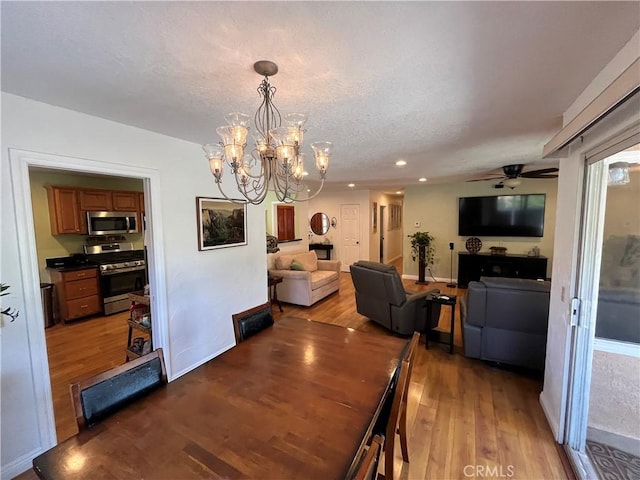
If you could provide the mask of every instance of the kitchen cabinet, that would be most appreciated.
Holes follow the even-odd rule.
[[[113,191],[112,194],[113,211],[117,211],[134,212],[138,211],[138,192],[133,192]]]
[[[102,313],[102,303],[100,298],[98,273],[96,267],[70,270],[51,270],[51,280],[54,284],[58,303],[59,318],[65,322],[95,314]]]
[[[108,211],[112,210],[112,198],[111,191],[105,190],[79,190],[80,209],[86,211]]]
[[[52,235],[69,234],[77,234],[82,233],[80,218],[80,212],[78,198],[78,192],[76,188],[56,187],[47,187],[47,193],[50,221]]]
[[[87,234],[87,211],[109,211],[136,212],[140,226],[142,224],[144,209],[144,193],[136,191],[118,191],[103,189],[87,189],[79,187],[65,186],[46,186],[52,235],[71,234]]]

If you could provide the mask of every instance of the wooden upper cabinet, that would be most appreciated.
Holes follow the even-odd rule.
[[[136,191],[116,191],[105,189],[87,189],[79,187],[63,186],[47,186],[48,204],[52,235],[67,234],[87,234],[87,223],[86,216],[88,211],[109,211],[136,212],[141,226],[142,216],[144,212],[144,193]]]
[[[138,192],[127,192],[113,191],[112,194],[113,211],[119,211],[134,212],[138,211]]]
[[[277,237],[279,241],[292,240],[295,238],[295,211],[293,206],[285,205],[277,205]]]
[[[108,211],[112,210],[112,192],[107,190],[79,190],[80,205],[80,209],[86,211]]]
[[[67,234],[81,234],[79,199],[78,198],[78,191],[74,188],[47,187],[48,204],[49,210],[51,229],[52,235]]]

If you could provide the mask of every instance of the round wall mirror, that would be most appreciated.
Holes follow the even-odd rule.
[[[314,234],[319,235],[324,235],[328,233],[330,225],[330,220],[327,214],[319,212],[316,212],[312,217],[310,221],[310,227]]]

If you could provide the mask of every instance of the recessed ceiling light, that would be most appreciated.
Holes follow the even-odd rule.
[[[348,183],[348,187],[352,188],[356,186],[355,185],[354,183],[350,183],[349,185]]]
[[[422,177],[417,180],[420,182],[426,182],[427,180],[427,178],[423,177]]]
[[[398,195],[400,195],[404,192],[400,191],[397,191],[395,193]]]
[[[306,171],[303,171],[302,175],[304,176],[308,176],[310,174]]]
[[[310,190],[308,187],[307,192],[311,192],[311,188]]]
[[[407,165],[407,162],[404,160],[399,160],[395,162],[395,165],[398,166],[403,166]]]

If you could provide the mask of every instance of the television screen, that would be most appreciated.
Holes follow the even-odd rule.
[[[527,195],[509,195],[459,198],[459,222],[458,235],[463,236],[503,236],[526,237],[542,237],[544,229],[545,194],[529,194]]]

